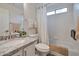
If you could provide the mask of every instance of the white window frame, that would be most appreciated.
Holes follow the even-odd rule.
[[[55,13],[55,11],[50,11],[52,12],[47,12],[47,16],[54,15]]]
[[[59,9],[49,12],[47,12],[47,16],[58,14],[65,13],[68,11],[68,8],[61,8],[63,9]]]
[[[64,8],[56,10],[56,14],[65,13],[67,12],[67,8]]]

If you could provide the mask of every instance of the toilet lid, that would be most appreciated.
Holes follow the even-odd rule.
[[[49,50],[49,46],[45,44],[41,43],[40,43],[36,45],[36,48],[45,50]]]

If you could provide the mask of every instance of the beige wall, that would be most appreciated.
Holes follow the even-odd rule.
[[[1,8],[0,9],[0,33],[2,33],[8,30],[9,30],[9,11],[7,9]]]
[[[8,3],[2,3],[0,4],[0,8],[4,9],[4,10],[7,10],[8,12],[7,16],[8,16],[8,21],[6,19],[4,20],[4,23],[7,23],[8,22],[9,23],[17,22],[17,20],[15,20],[16,19],[16,16],[21,15],[23,16],[24,14],[23,14],[24,12],[23,12],[23,9],[20,9],[14,6],[12,4],[8,4]],[[9,30],[9,24],[6,24],[7,25],[6,27],[8,27],[8,30]],[[2,28],[0,28],[2,30]],[[5,17],[4,17],[5,18]],[[1,24],[1,23],[0,23]],[[4,24],[5,25],[5,24]]]
[[[36,10],[34,4],[30,3],[26,3],[25,5],[24,3],[24,16],[25,14],[24,27],[25,31],[29,32],[27,33],[29,34],[33,34],[33,33],[32,29],[29,29],[33,27],[33,22],[35,25],[36,19]]]

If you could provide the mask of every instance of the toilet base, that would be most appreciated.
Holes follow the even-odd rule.
[[[37,51],[37,54],[40,56],[48,56],[46,55],[50,52],[43,52]]]
[[[48,53],[40,53],[40,56],[47,56]]]

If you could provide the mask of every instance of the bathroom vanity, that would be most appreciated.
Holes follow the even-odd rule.
[[[37,38],[35,36],[34,38],[30,37],[25,37],[27,38],[17,38],[9,40],[0,41],[0,56],[34,56],[35,54],[35,46],[37,43]]]

